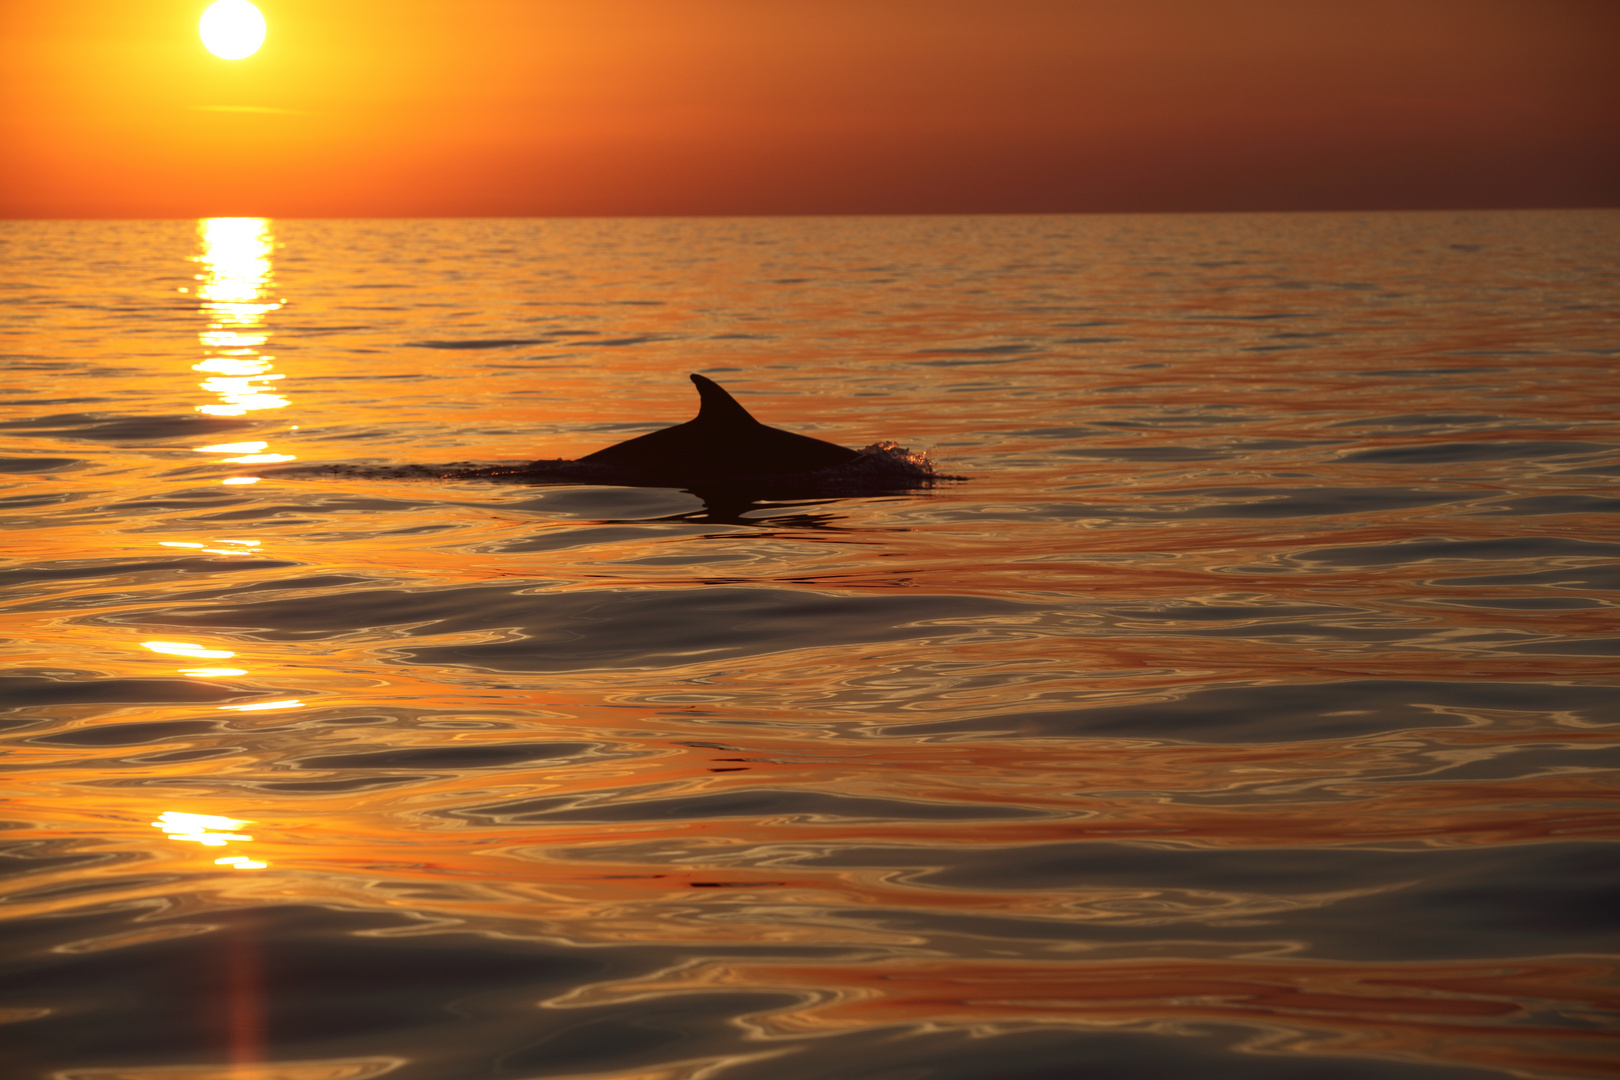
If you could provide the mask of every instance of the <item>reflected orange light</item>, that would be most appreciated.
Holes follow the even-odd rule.
[[[246,442],[212,445],[198,448],[194,448],[197,452],[220,453],[254,453],[265,450],[269,443],[262,442]]]
[[[288,403],[285,399],[272,395],[246,395],[238,399],[219,405],[200,406],[196,410],[208,415],[225,416],[238,416],[254,410],[285,407]]]
[[[270,276],[272,243],[268,221],[261,218],[212,218],[201,221],[200,230],[204,251],[198,258],[206,272],[198,277],[203,283],[197,293],[216,314],[251,318],[280,305],[258,303]]]
[[[286,699],[274,701],[237,705],[218,706],[222,710],[248,712],[301,707],[305,704],[299,699]]]
[[[226,357],[215,357],[192,366],[193,370],[216,373],[229,376],[252,376],[268,370],[270,366],[266,360],[256,358],[249,360],[237,359]]]
[[[220,403],[197,407],[197,411],[212,415],[240,415],[255,410],[285,407],[289,402],[282,396],[265,392],[267,388],[257,384],[261,381],[270,381],[282,378],[281,374],[265,374],[241,378],[209,378],[201,384],[204,389],[219,395],[222,399]]]
[[[262,385],[285,377],[270,370],[270,358],[253,351],[270,340],[262,325],[264,315],[282,306],[265,298],[271,276],[273,243],[269,222],[261,218],[213,218],[198,223],[202,250],[195,260],[202,266],[197,293],[211,325],[199,334],[199,342],[212,352],[193,369],[214,374],[200,385],[220,400],[196,407],[201,414],[237,417],[253,411],[286,407],[290,402]],[[263,450],[267,444],[257,443],[248,453]],[[204,448],[206,453],[226,448]]]
[[[171,839],[196,842],[209,846],[223,846],[231,840],[252,840],[253,836],[237,833],[241,827],[252,822],[246,819],[236,819],[213,815],[202,815],[171,811],[160,814],[158,820],[151,823],[154,827],[162,829]]]
[[[233,677],[248,674],[247,669],[229,668],[196,668],[194,669],[179,669],[180,673],[187,676],[200,678]]]
[[[268,334],[246,334],[228,330],[222,331],[216,330],[199,333],[199,340],[203,345],[221,348],[247,348],[263,344],[268,341]]]
[[[238,832],[242,827],[253,822],[243,819],[236,819],[214,815],[204,815],[173,811],[161,813],[151,825],[164,831],[170,840],[197,843],[206,847],[222,847],[229,844],[252,841],[254,836]],[[215,860],[216,864],[229,865],[236,869],[263,869],[269,864],[243,856],[227,856]]]
[[[224,395],[239,395],[259,392],[264,388],[254,385],[256,383],[279,380],[285,376],[273,373],[246,377],[213,377],[204,381],[201,385],[212,392]]]
[[[152,641],[140,643],[142,646],[154,652],[171,655],[178,655],[196,658],[221,659],[235,657],[235,652],[223,650],[212,650],[196,644],[175,642]]]
[[[236,463],[251,464],[281,462],[295,460],[295,455],[275,453],[277,454],[254,454],[222,459],[226,463]]]

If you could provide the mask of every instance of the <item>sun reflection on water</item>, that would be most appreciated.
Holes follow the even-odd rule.
[[[237,335],[232,326],[258,326],[263,314],[279,307],[277,303],[266,301],[264,290],[271,276],[271,254],[273,246],[270,223],[266,218],[203,218],[199,228],[204,249],[198,260],[206,270],[198,294],[220,318],[214,338],[229,334],[234,339]]]
[[[216,453],[233,453],[248,454],[260,452],[267,448],[268,443],[261,441],[250,441],[237,443],[217,444],[194,448],[197,452]]]
[[[305,703],[299,699],[284,699],[273,701],[234,705],[218,706],[222,710],[244,712],[303,707]]]
[[[211,649],[191,643],[150,641],[140,643],[145,648],[155,653],[198,659],[226,659],[235,657],[235,652],[227,650]],[[199,667],[193,668],[177,669],[180,674],[196,678],[210,678],[233,677],[248,674],[248,669],[228,667]]]
[[[290,401],[271,386],[286,376],[271,369],[274,357],[260,351],[272,336],[264,326],[265,316],[283,306],[269,297],[274,244],[270,221],[260,218],[211,218],[198,222],[201,245],[198,297],[210,325],[198,335],[206,357],[192,368],[209,376],[199,385],[218,399],[195,407],[202,414],[225,417],[287,407]],[[260,464],[294,460],[294,454],[265,453],[268,443],[254,442],[196,448],[199,453],[231,453],[243,455],[225,460],[233,464]],[[220,481],[227,485],[248,485],[258,481],[258,477],[230,477]]]
[[[206,847],[223,847],[229,844],[252,841],[255,837],[238,831],[251,821],[220,816],[193,814],[175,811],[160,813],[158,820],[151,822],[152,826],[163,830],[170,840],[194,842]],[[214,859],[216,865],[228,865],[235,869],[265,869],[269,864],[243,855],[231,855]]]
[[[220,544],[233,544],[242,546],[233,548],[210,547],[206,544],[199,542],[175,541],[160,541],[158,546],[199,550],[208,554],[239,555],[255,554],[253,549],[259,547],[262,542],[255,540],[223,539],[214,542]]]
[[[212,650],[196,644],[177,642],[151,641],[140,643],[146,648],[154,652],[165,654],[207,659],[222,659],[234,657],[235,652],[224,650]]]

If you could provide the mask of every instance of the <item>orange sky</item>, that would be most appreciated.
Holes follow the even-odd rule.
[[[1016,212],[1404,208],[1620,205],[1620,3],[1615,0],[256,0],[270,27],[264,49],[246,61],[219,61],[201,48],[195,26],[207,0],[0,0],[0,217],[105,217]]]

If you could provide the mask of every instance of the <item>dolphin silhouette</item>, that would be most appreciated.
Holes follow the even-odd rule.
[[[754,418],[722,386],[699,374],[689,375],[700,395],[700,409],[695,419],[615,444],[583,457],[579,462],[611,466],[650,480],[684,486],[744,479],[807,473],[843,465],[861,456],[859,452],[833,443],[766,425]]]
[[[876,442],[859,451],[766,425],[753,418],[726,390],[702,375],[691,374],[701,399],[699,414],[690,421],[633,438],[577,459],[542,459],[525,463],[382,466],[334,463],[274,470],[279,475],[340,475],[379,479],[415,479],[490,480],[535,485],[593,485],[684,488],[704,501],[706,517],[681,514],[664,520],[701,520],[753,526],[777,518],[757,520],[744,515],[779,500],[836,498],[899,494],[933,486],[939,482],[969,479],[937,473],[926,454],[914,454],[891,441]]]

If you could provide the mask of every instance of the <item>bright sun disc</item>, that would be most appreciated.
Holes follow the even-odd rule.
[[[206,48],[220,58],[231,60],[243,59],[255,53],[261,46],[266,35],[266,26],[263,16],[255,6],[247,0],[217,0],[202,15],[198,31]]]

